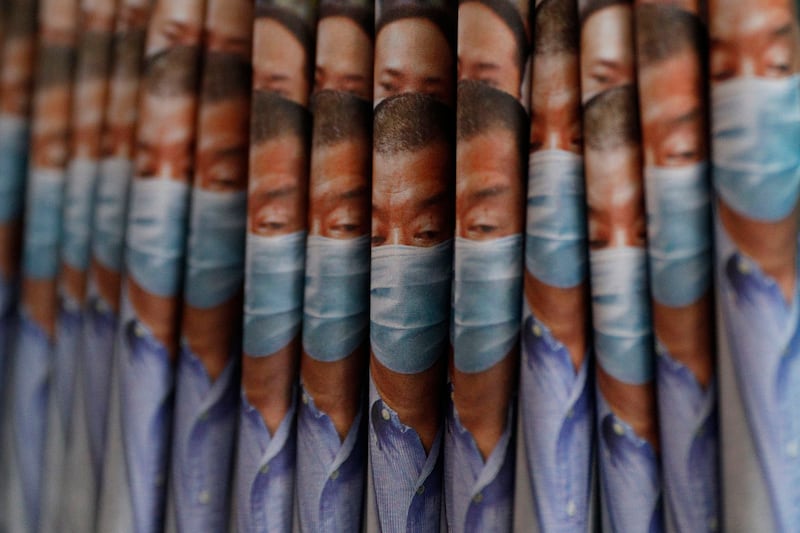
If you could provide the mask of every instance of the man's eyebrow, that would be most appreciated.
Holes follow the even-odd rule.
[[[788,22],[783,25],[771,31],[770,34],[771,38],[780,38],[790,36],[792,32],[792,23]]]
[[[604,67],[615,70],[621,68],[621,61],[614,59],[601,59],[596,60],[597,64]]]
[[[498,185],[486,187],[470,192],[470,198],[474,200],[479,200],[496,197],[510,191],[510,186],[506,184],[507,185]]]
[[[480,71],[497,71],[501,67],[496,63],[483,61],[476,64],[476,68]]]
[[[421,201],[418,205],[418,209],[425,209],[431,207],[439,207],[443,205],[447,201],[447,196],[446,192],[442,191],[426,198]]]
[[[366,77],[360,74],[347,74],[343,76],[346,81],[353,81],[358,82],[365,81]]]
[[[248,148],[246,144],[242,143],[229,147],[214,150],[213,155],[218,158],[237,157],[244,157],[248,152]]]
[[[387,68],[382,69],[381,74],[383,75],[387,75],[394,78],[402,77],[403,73],[400,71],[396,69],[389,67],[385,67]]]
[[[365,185],[361,185],[343,191],[337,195],[337,198],[341,200],[346,200],[356,198],[364,197],[368,193],[368,189]]]
[[[701,118],[701,111],[699,107],[696,107],[670,120],[669,123],[670,126],[677,126],[693,122]]]
[[[297,192],[298,188],[297,184],[289,184],[273,189],[266,189],[256,190],[254,194],[254,200],[257,202],[265,202],[289,196]]]

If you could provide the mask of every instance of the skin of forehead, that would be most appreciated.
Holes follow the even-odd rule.
[[[393,22],[384,27],[378,35],[376,42],[376,56],[375,60],[376,70],[383,69],[394,69],[399,71],[427,76],[438,76],[443,77],[452,65],[452,60],[447,52],[449,47],[446,40],[439,29],[431,22],[425,19],[413,19],[409,18]]]

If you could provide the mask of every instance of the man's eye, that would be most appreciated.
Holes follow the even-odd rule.
[[[607,239],[597,238],[593,239],[589,239],[589,245],[591,249],[600,249],[604,248],[608,246],[609,242]]]
[[[434,230],[429,230],[425,231],[417,232],[414,236],[416,240],[425,241],[431,241],[436,240],[439,236],[441,232]]]
[[[786,75],[790,73],[790,66],[786,63],[774,63],[767,67],[767,76],[781,77]]]
[[[371,242],[372,246],[379,246],[385,243],[387,241],[386,240],[385,236],[379,235],[373,235],[371,239]]]

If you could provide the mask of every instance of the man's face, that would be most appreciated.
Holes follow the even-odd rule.
[[[467,2],[460,5],[458,15],[458,80],[468,79],[482,81],[519,99],[522,75],[517,59],[520,52],[513,33],[504,20],[488,7],[478,2]]]
[[[197,0],[159,0],[155,4],[147,37],[146,55],[150,56],[163,50],[174,46],[183,45],[190,46],[198,44],[201,34],[203,13],[202,4]]]
[[[706,158],[707,149],[705,139],[705,122],[703,112],[703,80],[700,74],[700,64],[698,56],[690,50],[686,50],[668,59],[642,69],[639,78],[639,88],[642,101],[647,103],[642,108],[642,121],[645,164],[649,166],[675,167],[688,165]]]
[[[371,99],[373,42],[357,24],[349,18],[341,16],[323,18],[318,25],[316,62],[314,87],[316,92],[327,89],[350,92],[366,100]]]
[[[711,49],[711,79],[717,82],[740,76],[752,76],[768,78],[781,78],[800,71],[800,32],[791,0],[710,0],[709,10],[716,15],[710,19]]]
[[[533,75],[537,81],[532,87],[532,95],[530,151],[560,149],[582,155],[582,126],[580,112],[580,89],[578,60],[576,56],[566,53],[548,55],[536,54],[533,60]]]
[[[0,94],[2,94],[2,112],[17,115],[23,115],[26,111],[26,104],[29,98],[30,80],[33,67],[34,43],[33,36],[12,38],[6,42],[3,51],[3,67],[0,71]]]
[[[51,44],[59,44],[69,46],[74,45],[76,34],[75,30],[77,25],[78,13],[75,2],[55,1],[51,1],[41,7],[39,16],[41,21],[39,30],[40,34],[40,39]]]
[[[72,132],[72,142],[74,156],[96,159],[100,157],[100,129],[102,120],[104,97],[103,99],[104,81],[96,76],[89,79],[80,80],[76,85],[73,106],[77,111],[74,117]]]
[[[637,147],[624,147],[600,150],[589,148],[586,154],[587,201],[589,208],[589,236],[591,249],[630,246],[645,247],[645,220],[642,205],[642,190],[640,177],[640,160]]]
[[[198,143],[195,161],[197,183],[201,189],[216,191],[237,191],[246,189],[247,177],[248,130],[245,124],[243,127],[243,117],[246,117],[249,108],[247,98],[233,98],[212,104],[206,103],[201,105],[199,116]]]
[[[631,5],[621,4],[607,7],[595,12],[584,22],[581,33],[582,88],[584,95],[584,101],[605,90],[632,82],[634,74],[633,40],[631,30],[633,24]]]
[[[68,148],[67,144],[68,134],[67,130],[69,111],[69,90],[67,84],[62,84],[37,91],[35,95],[35,103],[37,115],[33,125],[31,154],[32,158],[32,165],[37,168],[64,168],[68,154]]]
[[[141,108],[136,155],[136,175],[140,177],[155,177],[172,179],[180,181],[189,181],[192,173],[193,120],[195,107],[194,97],[189,94],[169,97],[157,96],[148,93],[144,95],[143,104]]]
[[[454,89],[451,51],[446,39],[437,26],[427,19],[419,18],[406,18],[391,23],[383,27],[377,36],[375,54],[375,82],[374,89],[375,103],[390,96],[406,92],[416,92],[430,95],[447,104],[452,104]]]
[[[258,18],[255,23],[253,52],[254,62],[254,89],[259,90],[271,90],[286,98],[302,105],[308,105],[309,84],[306,65],[308,60],[305,49],[296,36],[280,23],[270,18]]]
[[[473,240],[490,240],[515,234],[521,232],[523,224],[521,210],[513,207],[519,206],[522,195],[522,182],[520,156],[516,149],[517,144],[512,133],[505,129],[496,128],[488,132],[480,134],[466,141],[459,141],[457,147],[456,220],[456,234],[461,237]]]
[[[135,134],[137,111],[137,102],[138,80],[131,78],[113,78],[110,83],[110,95],[114,95],[110,100],[106,125],[101,141],[103,156],[132,157],[131,144]]]
[[[252,0],[227,0],[223,2],[208,2],[206,17],[207,23],[206,46],[211,50],[219,52],[239,54],[243,57],[248,58],[251,52],[251,44],[253,5]]]
[[[292,233],[303,229],[305,225],[305,210],[306,156],[303,142],[298,136],[286,135],[262,143],[251,148],[250,159],[251,174],[248,205],[249,217],[249,231],[257,235],[274,236]]]
[[[106,0],[83,0],[81,7],[81,24],[85,30],[100,32],[106,32],[113,31],[115,2],[110,2]]]
[[[418,151],[393,154],[374,154],[374,170],[372,216],[372,246],[405,245],[421,247],[433,246],[450,238],[452,231],[451,199],[448,190],[451,169],[449,150],[444,143],[436,143]]]
[[[310,233],[330,238],[347,239],[367,234],[370,230],[369,207],[370,190],[367,176],[364,170],[369,168],[370,156],[370,143],[365,140],[351,139],[333,145],[314,148],[311,171],[310,204]]]

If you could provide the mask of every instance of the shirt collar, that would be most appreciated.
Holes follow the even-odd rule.
[[[205,367],[200,359],[196,356],[184,339],[181,344],[181,354],[180,363],[182,370],[192,376],[192,382],[202,399],[196,407],[196,412],[201,414],[208,413],[223,400],[223,396],[230,393],[232,379],[236,376],[236,371],[237,362],[235,358],[229,358],[221,374],[212,382]]]
[[[363,407],[359,407],[359,409],[344,440],[341,445],[334,459],[328,467],[326,473],[329,476],[343,464],[351,455],[358,442],[363,411]],[[323,427],[326,432],[338,441],[339,437],[333,423],[328,415],[316,407],[313,397],[311,396],[301,384],[301,397],[306,411],[310,416],[314,422]]]
[[[287,441],[292,435],[294,428],[294,420],[296,409],[296,394],[291,394],[292,402],[289,409],[285,415],[274,435],[270,435],[269,431],[259,411],[253,406],[249,402],[243,389],[241,392],[241,399],[244,415],[248,418],[250,423],[256,432],[261,434],[261,438],[267,443],[263,454],[259,463],[259,467],[266,465],[282,451]]]
[[[613,413],[608,405],[601,392],[597,393],[597,408],[600,421],[600,436],[603,440],[611,456],[612,462],[621,459],[624,454],[635,451],[652,461],[656,460],[655,452],[649,442],[637,435],[631,426]]]

